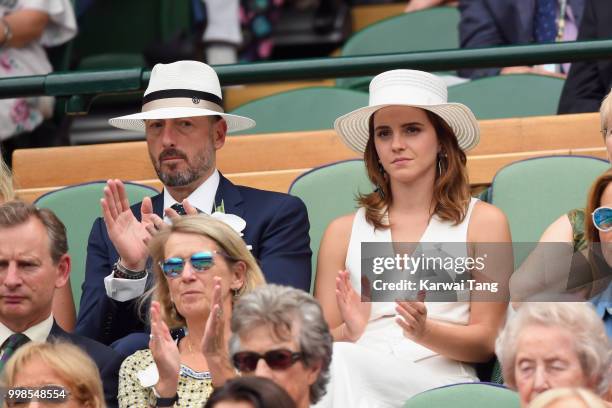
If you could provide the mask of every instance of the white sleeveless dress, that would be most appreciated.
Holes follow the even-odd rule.
[[[449,384],[479,381],[472,365],[449,359],[403,336],[402,328],[396,323],[395,302],[375,302],[365,332],[356,343],[334,342],[331,369],[331,379],[325,396],[315,407],[330,407],[373,407],[377,408],[400,407],[412,396],[422,391]],[[361,273],[361,242],[392,242],[390,229],[377,230],[365,220],[365,210],[361,207],[355,215],[346,260],[346,267],[350,271],[352,283],[359,294]],[[467,242],[467,231],[472,212],[477,199],[472,198],[465,219],[458,226],[433,216],[421,239],[421,243]],[[470,309],[469,291],[459,294],[460,302],[426,302],[428,318],[463,325],[468,325]],[[461,255],[454,245],[454,256],[467,256],[467,248]]]

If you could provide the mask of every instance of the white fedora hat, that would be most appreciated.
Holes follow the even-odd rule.
[[[156,64],[151,72],[149,84],[144,94],[142,109],[140,113],[113,118],[109,120],[109,124],[120,129],[139,131],[145,132],[144,119],[171,119],[175,118],[219,115],[226,120],[228,127],[228,132],[244,130],[255,126],[255,121],[249,118],[225,113],[222,106],[222,96],[220,84],[217,74],[209,65],[196,61],[180,61],[168,64]]]
[[[457,138],[460,148],[466,151],[477,145],[479,140],[479,128],[477,120],[471,110],[465,105],[458,103],[448,103],[446,86],[442,79],[430,73],[414,70],[398,69],[382,73],[373,78],[369,87],[369,105],[346,114],[335,120],[334,127],[348,147],[360,153],[364,153],[369,136],[369,120],[372,114],[383,107],[394,105],[401,105],[421,108],[433,112],[443,119],[453,130]]]

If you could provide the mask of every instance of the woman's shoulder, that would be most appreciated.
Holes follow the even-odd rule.
[[[145,369],[152,364],[154,364],[154,360],[150,350],[147,349],[137,351],[126,358],[123,362],[121,366],[122,370],[130,369],[131,370],[140,370]]]
[[[357,214],[358,213],[351,213],[338,217],[331,221],[326,230],[326,235],[330,235],[338,237],[343,237],[349,236],[352,229],[353,223]]]
[[[474,207],[469,223],[468,236],[468,240],[472,242],[488,241],[491,242],[503,242],[510,241],[510,230],[507,218],[502,210],[491,204],[481,201],[477,201]]]

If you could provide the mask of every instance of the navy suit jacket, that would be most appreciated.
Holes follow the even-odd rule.
[[[612,85],[612,59],[605,60],[573,62],[560,98],[558,113],[571,113],[594,112],[598,111],[603,98],[609,93]],[[612,38],[612,2],[608,0],[587,0],[583,17],[578,36],[578,40],[592,40]]]
[[[109,347],[102,344],[91,339],[66,332],[55,322],[54,323],[48,338],[50,340],[55,339],[76,345],[89,355],[97,366],[103,383],[104,395],[107,407],[112,408],[118,407],[117,395],[118,393],[118,378],[120,366],[124,357]]]
[[[461,16],[459,27],[459,32],[461,48],[470,48],[491,47],[505,45],[516,45],[533,43],[534,24],[536,0],[460,0],[459,5]],[[485,68],[481,69],[467,69],[459,70],[459,75],[474,79],[482,77],[498,75],[501,68]],[[579,26],[583,14],[585,0],[568,0],[577,23]]]
[[[235,185],[221,175],[215,201],[217,206],[223,201],[226,213],[238,215],[246,221],[243,238],[247,244],[252,246],[252,253],[259,262],[267,282],[290,286],[309,291],[311,279],[311,256],[308,215],[304,204],[299,198],[286,194],[266,191]],[[118,255],[109,237],[103,220],[99,217],[94,223],[89,239],[86,266],[86,274],[82,289],[82,294],[76,332],[84,336],[92,338],[105,344],[109,344],[131,333],[146,331],[142,316],[147,315],[137,309],[138,299],[125,302],[114,301],[106,295],[103,278],[111,273],[112,265],[118,260]],[[154,212],[162,217],[163,210],[163,193],[152,198]],[[140,220],[140,203],[131,207],[135,215]]]

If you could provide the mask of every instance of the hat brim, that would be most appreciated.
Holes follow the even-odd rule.
[[[453,130],[456,136],[460,148],[465,151],[470,150],[478,144],[480,137],[480,132],[478,123],[472,111],[465,105],[458,103],[448,103],[436,105],[409,105],[399,104],[401,106],[408,106],[424,109],[436,114],[444,120]],[[382,108],[389,106],[397,106],[398,104],[385,104],[360,108],[342,116],[335,120],[334,125],[335,130],[341,137],[346,145],[353,150],[360,153],[364,153],[369,136],[369,120],[372,114]]]
[[[255,120],[246,117],[225,113],[221,113],[211,110],[199,108],[179,107],[166,107],[129,115],[109,119],[109,124],[114,127],[121,129],[134,131],[145,132],[145,127],[144,120],[151,119],[171,119],[188,117],[209,116],[213,116],[217,115],[223,117],[227,123],[228,129],[228,133],[244,130],[254,127],[256,124]]]

